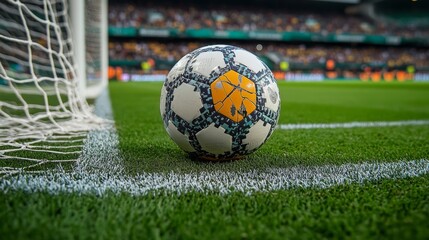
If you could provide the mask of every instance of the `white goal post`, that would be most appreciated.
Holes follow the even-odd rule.
[[[95,116],[85,98],[95,98],[107,85],[107,0],[2,0],[0,4],[0,175],[9,174],[26,171],[34,171],[47,163],[70,161],[78,161],[79,150],[88,131],[105,126],[105,121]]]
[[[107,18],[107,0],[69,0],[70,6],[70,13],[74,47],[74,52],[77,75],[87,81],[79,81],[79,87],[87,98],[94,98],[99,95],[102,90],[107,86],[108,76],[107,78],[108,58],[108,35],[107,31],[108,27]]]

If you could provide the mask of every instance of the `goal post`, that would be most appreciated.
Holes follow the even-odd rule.
[[[95,98],[107,85],[107,0],[0,0],[0,175],[28,171],[35,171],[43,165],[65,161],[74,162],[78,160],[83,141],[88,131],[106,126],[106,121],[94,115],[86,100],[86,97]]]
[[[85,81],[79,81],[79,90],[84,93],[87,98],[94,98],[99,95],[102,90],[107,86],[108,80],[107,74],[108,64],[108,47],[107,0],[69,0],[70,6],[71,27],[73,35],[75,62],[77,75]]]

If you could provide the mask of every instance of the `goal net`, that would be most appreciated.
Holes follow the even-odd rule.
[[[105,121],[95,116],[87,102],[85,96],[95,97],[106,84],[105,69],[107,62],[107,56],[103,49],[106,44],[107,35],[104,28],[107,0],[74,0],[69,2],[65,0],[0,0],[0,177],[21,172],[40,172],[58,164],[73,163],[77,161],[86,135],[89,130],[105,126]]]

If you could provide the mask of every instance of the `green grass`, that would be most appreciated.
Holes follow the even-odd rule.
[[[283,111],[280,119],[280,123],[327,122],[372,121],[382,121],[416,119],[429,119],[429,85],[416,83],[364,83],[360,82],[350,83],[290,83],[280,82],[280,87]]]
[[[189,193],[181,196],[169,195],[146,196],[134,197],[126,194],[120,195],[109,195],[102,197],[87,195],[80,196],[67,194],[51,195],[45,193],[29,194],[18,192],[0,193],[0,236],[4,239],[180,239],[357,239],[427,239],[429,232],[429,176],[423,176],[411,179],[388,180],[362,185],[357,184],[341,186],[325,189],[297,189],[256,194],[248,196],[238,193],[222,196],[214,194]]]
[[[163,127],[159,111],[159,99],[161,83],[111,83],[110,91],[116,124],[120,138],[120,145],[127,170],[132,174],[144,171],[157,172],[179,171],[184,172],[219,170],[237,171],[270,167],[285,167],[303,164],[307,165],[338,164],[350,162],[411,160],[429,157],[429,126],[391,127],[383,128],[332,129],[296,130],[291,131],[277,130],[266,144],[254,154],[241,161],[209,164],[191,160],[169,138]],[[429,84],[390,83],[291,83],[279,82],[282,101],[280,123],[318,123],[364,121],[386,121],[420,119],[429,119]]]
[[[429,174],[420,177],[345,185],[322,189],[293,189],[247,195],[236,193],[225,195],[192,192],[181,195],[162,193],[144,196],[119,195],[109,194],[101,197],[86,195],[12,192],[0,192],[0,235],[3,239],[236,239],[427,239],[429,235]],[[192,161],[171,141],[163,128],[159,112],[160,83],[110,83],[110,91],[116,125],[120,139],[120,147],[128,173],[135,174],[143,171],[162,172],[190,172],[218,170],[233,171],[302,165],[340,164],[354,162],[380,162],[429,158],[429,126],[417,126],[374,128],[298,130],[288,131],[277,130],[272,137],[260,150],[243,160],[223,163],[212,163]],[[282,83],[280,88],[283,101],[280,123],[317,123],[361,121],[386,121],[416,119],[429,119],[429,85],[408,83]]]

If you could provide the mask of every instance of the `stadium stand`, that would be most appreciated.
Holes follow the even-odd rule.
[[[353,64],[358,63],[373,65],[378,65],[389,68],[399,68],[413,64],[417,67],[422,67],[429,66],[429,49],[422,50],[417,48],[382,48],[370,47],[358,48],[338,46],[320,46],[293,45],[280,43],[274,44],[270,43],[265,46],[261,44],[262,50],[256,50],[257,44],[249,43],[235,43],[243,48],[261,55],[266,55],[275,54],[286,59],[291,62],[305,64],[325,64],[329,59],[333,60],[337,63]],[[168,43],[143,41],[141,42],[110,42],[109,47],[109,55],[111,59],[130,60],[144,61],[150,58],[171,62],[176,62],[187,53],[197,48],[207,45],[203,42],[172,42]]]
[[[346,79],[377,79],[379,74],[383,80],[412,80],[415,73],[429,74],[429,22],[426,17],[421,15],[411,20],[408,15],[400,14],[395,20],[396,8],[384,15],[380,14],[375,17],[368,14],[346,14],[344,9],[338,8],[320,10],[316,7],[284,8],[263,7],[259,4],[241,4],[239,8],[225,6],[225,1],[214,4],[210,2],[203,6],[194,1],[186,1],[186,5],[162,0],[159,4],[142,3],[130,0],[120,3],[111,3],[109,11],[109,33],[110,37],[109,50],[110,65],[115,69],[120,68],[120,72],[130,74],[165,73],[185,54],[201,46],[218,43],[235,45],[256,53],[282,80],[286,74],[318,74],[323,76],[317,78]],[[110,73],[111,78],[119,78],[117,74]]]
[[[298,12],[272,11],[257,9],[245,9],[236,10],[228,8],[220,9],[211,9],[192,7],[188,9],[183,7],[132,5],[113,5],[110,10],[109,15],[109,24],[116,27],[175,28],[182,30],[189,29],[196,29],[209,28],[217,30],[240,30],[244,31],[257,30],[294,31],[316,32],[327,33],[337,33],[381,34],[408,37],[425,37],[429,36],[429,29],[416,28],[412,24],[404,25],[382,22],[377,22],[362,16],[350,16],[343,14],[336,13],[324,14],[316,12]]]

